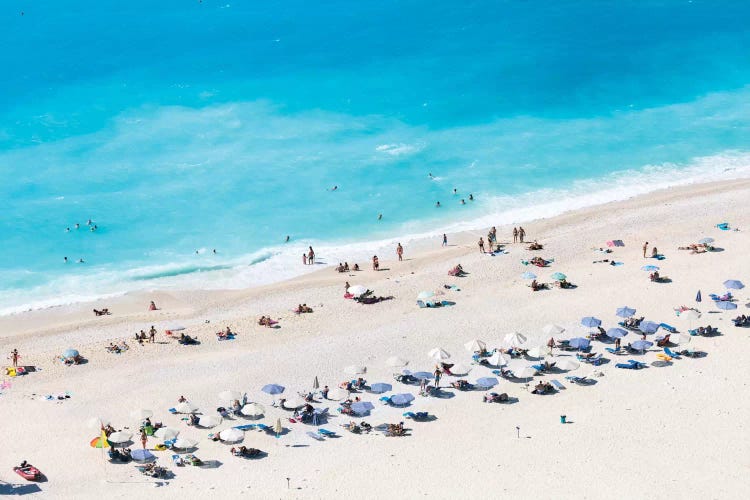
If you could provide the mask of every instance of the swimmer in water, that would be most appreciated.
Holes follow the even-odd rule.
[[[78,263],[84,263],[84,260],[81,258],[79,258]]]
[[[288,235],[287,234],[285,242],[289,242],[290,240],[290,236]]]
[[[218,253],[217,252],[216,249],[213,249],[212,252],[214,254]]]
[[[441,205],[439,201],[437,201],[435,206],[439,208]]]
[[[87,224],[87,226],[91,226],[92,224],[92,220],[90,219],[88,219]]]
[[[378,215],[378,220],[382,220],[382,213]]]
[[[428,175],[430,179],[434,179],[434,177],[432,173],[429,173]]]
[[[66,255],[64,258],[64,263],[68,263],[68,259]]]
[[[453,190],[453,194],[456,195],[457,193],[457,188],[454,188]]]
[[[473,194],[470,194],[469,196],[469,200],[472,201],[474,200]]]
[[[339,186],[335,185],[329,190],[331,191],[335,191],[339,188],[337,187]]]
[[[70,232],[70,227],[66,227],[65,231],[68,232]]]
[[[80,224],[78,223],[75,224],[75,229],[79,229],[80,228]]]
[[[461,199],[461,204],[463,205],[467,204],[466,203],[464,199]]]

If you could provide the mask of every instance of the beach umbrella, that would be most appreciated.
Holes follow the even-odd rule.
[[[118,444],[127,442],[132,439],[133,433],[125,431],[118,431],[110,434],[107,438],[109,442]]]
[[[486,350],[486,343],[478,339],[474,339],[464,344],[464,346],[468,352],[474,352]]]
[[[449,359],[451,355],[441,348],[434,348],[428,352],[428,356],[433,359],[437,361],[443,361]]]
[[[556,272],[551,275],[551,279],[559,281],[564,280],[568,277],[566,275],[560,272]]]
[[[669,340],[673,343],[679,345],[687,344],[691,341],[691,337],[688,335],[676,333],[674,334],[670,334]]]
[[[516,347],[522,345],[529,339],[525,336],[517,332],[513,332],[515,333],[510,333],[505,336],[503,340],[505,344],[511,347]]]
[[[235,443],[241,441],[244,437],[244,432],[239,429],[233,428],[228,428],[230,429],[225,429],[219,432],[219,438],[223,441],[229,443]]]
[[[716,306],[718,309],[725,310],[733,310],[738,308],[737,304],[727,301],[718,301],[720,302],[716,302]]]
[[[197,406],[187,401],[179,403],[175,406],[175,412],[180,413],[187,414],[194,413],[198,410]]]
[[[597,318],[593,317],[585,317],[581,319],[581,324],[584,326],[592,328],[597,327],[601,325],[601,321]]]
[[[698,241],[700,242],[697,243],[706,245],[714,242],[715,241],[714,238],[709,237],[705,237]]]
[[[561,326],[554,324],[548,324],[543,327],[542,331],[547,335],[554,336],[554,335],[558,335],[564,332],[565,328]]]
[[[532,280],[537,278],[537,274],[536,276],[533,272],[527,271],[520,276],[524,279],[532,279]]]
[[[659,329],[660,325],[652,321],[644,321],[639,324],[638,328],[642,333],[650,334],[654,333]]]
[[[218,426],[222,421],[222,417],[218,415],[201,415],[198,421],[198,425],[205,428],[210,428]]]
[[[432,379],[435,377],[432,373],[424,371],[419,371],[421,372],[415,372],[411,375],[419,380],[427,380]]]
[[[178,436],[180,432],[178,429],[167,427],[161,427],[154,432],[154,437],[166,441],[172,440]]]
[[[555,367],[565,371],[574,370],[580,367],[580,363],[572,358],[566,357],[562,358],[558,357],[556,358],[549,358],[548,361],[552,363],[555,363]]]
[[[366,373],[366,368],[365,366],[357,365],[351,365],[344,368],[344,372],[350,375],[355,375],[362,374]]]
[[[350,286],[347,291],[352,295],[357,296],[359,296],[363,294],[367,291],[367,288],[361,285],[353,285],[355,286]]]
[[[408,363],[408,361],[404,359],[397,356],[391,356],[393,357],[389,357],[386,361],[386,365],[392,367],[397,367],[406,366]]]
[[[198,442],[193,439],[183,437],[179,437],[174,441],[173,446],[174,448],[183,449],[185,450],[195,448]]]
[[[462,363],[456,363],[450,368],[451,374],[455,375],[459,375],[468,373],[469,372],[471,368],[466,365]]]
[[[624,306],[616,310],[616,314],[618,317],[627,318],[633,316],[636,312],[636,310],[632,308],[626,307],[628,306]]]
[[[275,432],[277,439],[282,432],[283,432],[283,428],[281,423],[281,419],[277,417],[277,420],[273,428],[273,431]]]
[[[532,348],[527,351],[527,356],[533,358],[542,358],[550,354],[551,352],[550,348],[546,346],[537,346]]]
[[[498,379],[494,377],[481,377],[476,380],[475,384],[480,387],[485,388],[489,388],[493,387],[499,383]]]
[[[305,406],[305,401],[300,398],[296,396],[290,398],[283,401],[283,406],[287,408],[296,409]],[[330,391],[329,394],[330,396]]]
[[[79,351],[76,350],[71,348],[66,350],[61,355],[65,358],[74,358],[78,356],[79,356]]]
[[[222,401],[227,401],[231,402],[236,400],[240,400],[242,398],[242,394],[238,391],[226,390],[218,394],[219,400]]]
[[[701,291],[699,290],[697,293],[695,301],[699,303],[702,301]]]
[[[156,459],[155,455],[148,450],[142,449],[135,449],[131,451],[131,457],[134,461],[143,462],[148,462],[152,461]]]
[[[646,265],[642,267],[641,266],[641,270],[649,272],[658,271],[660,268],[658,266],[652,265]]]
[[[108,440],[107,439],[103,440],[102,439],[100,435],[99,437],[93,438],[90,442],[90,446],[94,448],[109,448],[110,444]]]
[[[624,329],[616,327],[608,329],[606,333],[608,337],[613,338],[621,338],[627,335],[628,331]]]
[[[375,383],[370,385],[370,392],[378,394],[384,393],[392,390],[392,385],[387,383]]]
[[[579,337],[577,337],[570,340],[569,343],[570,346],[575,348],[579,350],[586,349],[590,344],[590,340],[585,338]]]
[[[499,351],[495,351],[488,359],[489,363],[494,366],[505,366],[510,362],[510,358]],[[451,371],[456,373],[455,369],[455,364]]]
[[[520,371],[516,373],[516,377],[517,376],[521,378],[529,378],[534,376],[537,372],[536,368],[535,368],[531,366],[525,366],[525,367],[520,370]]]
[[[257,403],[248,403],[241,408],[240,413],[245,416],[253,418],[258,418],[263,416],[265,412],[264,407]]]
[[[682,311],[680,314],[680,318],[690,321],[695,320],[700,318],[701,314],[697,311],[693,309],[687,309],[689,310]]]
[[[395,405],[407,405],[416,398],[413,395],[408,393],[403,393],[401,394],[396,394],[390,398],[391,403]]]
[[[263,386],[261,390],[266,393],[272,395],[280,394],[284,392],[285,388],[283,386],[275,384],[268,384],[264,386]]]
[[[728,289],[740,289],[744,288],[744,284],[741,281],[737,280],[728,280],[724,282],[724,286]]]
[[[416,299],[423,300],[429,299],[435,296],[435,293],[432,291],[420,291]]]
[[[341,400],[348,399],[350,392],[345,389],[337,387],[330,390],[328,394],[327,399],[336,401]]]
[[[649,348],[653,346],[652,342],[641,340],[640,340],[633,342],[631,345],[632,348],[640,351],[644,351]]]
[[[153,411],[145,409],[137,409],[139,410],[135,410],[130,413],[131,417],[135,419],[140,421],[144,420],[153,416]]]
[[[363,415],[370,411],[374,409],[374,405],[370,402],[362,401],[360,402],[356,402],[351,405],[351,409],[354,413],[359,415]]]
[[[315,390],[319,389],[320,385],[319,386],[319,381],[317,375],[316,375],[314,379],[313,386],[312,385],[313,390]]]

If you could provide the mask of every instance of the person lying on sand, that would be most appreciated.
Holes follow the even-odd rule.
[[[93,309],[93,313],[94,312],[96,316],[110,315],[112,313],[106,308],[100,309],[102,310]]]

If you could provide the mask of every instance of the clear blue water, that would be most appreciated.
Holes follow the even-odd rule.
[[[460,228],[525,219],[538,215],[526,200],[558,200],[544,214],[681,182],[749,175],[750,103],[750,3],[739,1],[473,1],[285,2],[147,1],[109,2],[10,1],[0,4],[0,233],[0,313],[143,288],[195,286],[247,286],[303,271],[296,257],[308,243],[326,251],[330,262],[356,251],[356,242],[382,240],[449,227]],[[92,234],[84,225],[90,217],[100,229]],[[477,200],[464,206],[458,202],[471,192]]]

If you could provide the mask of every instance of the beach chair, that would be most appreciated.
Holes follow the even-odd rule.
[[[615,348],[610,348],[608,347],[604,350],[612,354],[619,355],[624,353],[624,351],[621,347]]]
[[[309,431],[305,433],[310,437],[318,441],[322,441],[324,440],[324,436],[312,431]]]
[[[656,356],[659,359],[663,361],[671,361],[672,359],[670,356],[665,353],[657,353]]]
[[[671,358],[676,359],[680,359],[680,355],[676,353],[673,352],[670,348],[666,347],[664,349],[665,354]]]
[[[332,431],[328,430],[324,428],[320,428],[319,430],[318,428],[318,433],[326,437],[335,437],[336,435],[336,433]]]
[[[378,400],[387,405],[390,404],[391,401],[390,397],[386,396],[385,396],[378,398],[380,399]]]
[[[559,391],[566,389],[564,385],[559,381],[555,379],[549,380],[553,387]]]
[[[664,323],[660,323],[659,326],[661,328],[669,332],[670,333],[677,333],[677,329],[674,327],[668,324]]]
[[[585,385],[589,383],[590,383],[590,379],[584,376],[585,377],[575,376],[567,376],[564,378],[572,383],[579,385]]]

